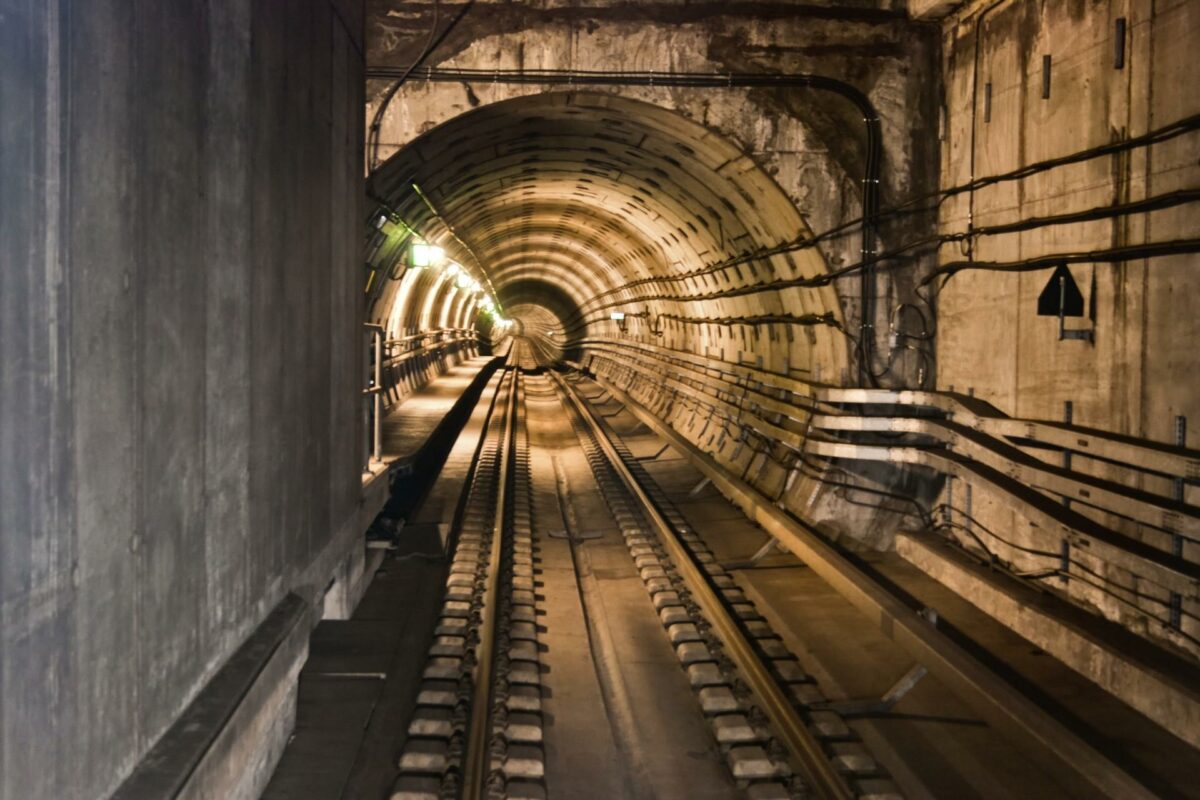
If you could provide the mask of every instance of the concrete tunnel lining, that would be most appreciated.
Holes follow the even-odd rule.
[[[833,314],[835,321],[843,317],[833,288],[790,290],[707,301],[703,309],[688,296],[752,283],[763,268],[774,277],[809,277],[829,271],[816,249],[765,257],[757,264],[680,281],[656,281],[793,239],[808,230],[801,213],[774,181],[737,144],[672,111],[648,103],[589,90],[528,95],[481,106],[426,132],[390,158],[371,179],[374,198],[478,277],[487,277],[505,314],[526,316],[545,302],[514,288],[524,282],[537,282],[561,290],[548,314],[529,319],[529,331],[562,330],[554,344],[571,350],[592,337],[619,333],[609,320],[610,308],[678,321],[676,340],[693,352],[724,334],[696,321],[751,319],[765,315]],[[746,349],[764,357],[779,356],[771,350],[787,349],[788,363],[804,370],[836,374],[848,363],[846,336],[832,327],[817,327],[812,337],[764,336]],[[383,296],[373,317],[392,319],[397,295]],[[640,300],[638,289],[645,283],[660,299]],[[423,296],[424,280],[413,289]]]

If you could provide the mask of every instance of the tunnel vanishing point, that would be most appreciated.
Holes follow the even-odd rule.
[[[0,0],[0,800],[301,798],[307,800],[958,798],[1200,798],[1200,68],[1200,0],[157,0]]]

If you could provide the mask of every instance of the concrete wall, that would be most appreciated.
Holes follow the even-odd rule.
[[[359,494],[360,295],[362,88],[361,10],[350,0],[176,0],[160,2],[1,0],[0,9],[0,516],[0,797],[104,797],[122,780],[209,678],[289,589],[314,599],[355,532]]]
[[[1200,4],[1193,0],[1072,2],[972,2],[944,22],[943,49],[946,119],[941,145],[942,185],[947,187],[1142,134],[1199,112],[1194,43],[1200,39]],[[1079,263],[1070,268],[1095,316],[1066,320],[1069,327],[1094,330],[1095,341],[1059,340],[1057,319],[1036,316],[1037,298],[1052,273],[961,272],[939,294],[938,387],[973,393],[1015,416],[1061,421],[1066,401],[1073,403],[1074,423],[1174,444],[1176,417],[1186,417],[1191,431],[1186,444],[1196,448],[1200,408],[1195,376],[1200,368],[1195,298],[1200,290],[1198,255],[1182,255],[1112,264]],[[940,225],[943,234],[965,231],[971,219],[979,227],[1138,200],[1200,185],[1196,132],[1153,146],[1068,166],[958,196],[943,204]],[[978,261],[1008,262],[1041,256],[1195,237],[1200,228],[1193,204],[1148,213],[977,239],[973,256]],[[1059,544],[1021,518],[1003,500],[976,493],[972,512],[983,524],[1017,544],[1056,551]],[[1069,591],[1106,614],[1153,636],[1173,636],[1152,618],[1163,618],[1165,596],[1152,597],[1144,604],[1151,617],[1102,592],[1072,581]],[[1073,466],[1170,496],[1171,482],[1133,476],[1125,470],[1076,457]],[[1137,605],[1133,591],[1151,591],[1134,576],[1095,560],[1087,563]],[[1055,564],[992,540],[995,550],[1019,569],[1038,570]],[[1161,547],[1166,537],[1114,517],[1098,515],[1104,523]],[[1117,18],[1126,20],[1123,67],[1115,66]],[[961,261],[964,252],[958,243],[942,248],[941,261]],[[1051,56],[1049,97],[1043,97],[1043,59]],[[1185,616],[1185,631],[1197,636],[1196,619]],[[991,95],[990,119],[984,118],[988,84]],[[1196,639],[1178,642],[1197,653]]]

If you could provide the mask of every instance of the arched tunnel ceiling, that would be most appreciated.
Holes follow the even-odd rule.
[[[543,307],[537,327],[561,326],[559,342],[584,338],[617,307],[668,315],[675,320],[745,319],[770,314],[840,313],[832,289],[785,293],[771,292],[690,304],[687,295],[777,277],[814,276],[827,268],[815,249],[779,255],[698,281],[654,281],[705,267],[739,254],[789,241],[806,230],[801,214],[772,179],[730,141],[672,111],[615,95],[589,92],[560,92],[512,99],[475,109],[416,138],[373,175],[371,191],[430,241],[441,245],[492,289],[508,317]],[[844,361],[844,341],[826,335],[824,358]],[[640,280],[639,289],[622,288]]]

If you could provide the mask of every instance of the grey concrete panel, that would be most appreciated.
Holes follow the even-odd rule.
[[[292,4],[223,0],[158,3],[21,3],[1,5],[3,68],[0,78],[0,199],[3,390],[0,405],[0,490],[3,504],[0,637],[0,796],[78,798],[108,795],[277,602],[293,586],[311,600],[324,580],[312,567],[343,560],[328,549],[358,523],[359,463],[351,437],[359,398],[359,309],[361,57],[327,1]],[[267,736],[287,733],[256,722],[244,730]]]

